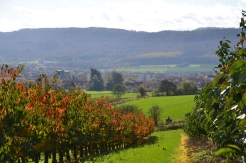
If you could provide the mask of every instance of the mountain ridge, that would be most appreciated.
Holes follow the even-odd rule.
[[[234,28],[209,28],[201,30],[183,31],[172,31],[172,30],[156,32],[130,31],[121,29],[109,28],[89,27],[91,28],[51,28],[29,29],[24,29],[12,32],[0,32],[0,57],[1,62],[7,61],[35,59],[42,60],[53,60],[64,61],[73,60],[74,58],[90,60],[100,59],[110,59],[119,62],[122,58],[126,63],[129,59],[131,62],[131,57],[135,57],[134,62],[138,62],[141,64],[148,64],[148,60],[144,58],[136,58],[135,56],[149,53],[172,52],[178,52],[182,53],[182,57],[167,58],[163,56],[161,60],[158,64],[162,63],[178,63],[182,62],[195,63],[215,63],[217,60],[215,53],[220,41],[224,36],[228,39],[232,41],[232,46],[236,44],[238,39],[236,36],[241,30]],[[151,65],[158,59],[150,59]]]

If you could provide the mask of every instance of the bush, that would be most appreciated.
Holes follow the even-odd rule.
[[[135,111],[139,110],[137,106],[135,105],[127,104],[129,105],[123,105],[118,107],[117,109],[121,111],[120,112],[123,114],[126,114],[130,112],[137,112]]]
[[[152,97],[155,97],[160,96],[158,90],[155,90],[155,89],[150,93],[152,93]]]
[[[140,87],[139,90],[141,97],[148,95],[146,94],[146,90],[142,87]]]

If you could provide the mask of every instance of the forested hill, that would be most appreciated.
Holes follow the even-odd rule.
[[[11,32],[0,32],[0,60],[2,61],[31,59],[52,60],[70,60],[74,59],[83,60],[103,60],[108,59],[116,61],[135,61],[141,64],[179,63],[185,62],[192,63],[217,63],[218,59],[214,53],[219,45],[219,41],[225,36],[228,39],[232,41],[232,47],[237,43],[238,39],[236,35],[240,33],[240,29],[230,28],[208,28],[190,31],[164,31],[151,33],[145,32],[129,31],[120,29],[98,28],[44,28],[42,29],[27,29]]]

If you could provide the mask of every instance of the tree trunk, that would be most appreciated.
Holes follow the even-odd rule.
[[[56,151],[53,151],[52,154],[52,163],[57,163],[56,155]]]
[[[63,151],[61,150],[59,150],[59,163],[63,163],[64,162],[63,159]]]
[[[21,156],[22,163],[26,163],[26,158],[22,157]]]
[[[91,145],[88,145],[88,153],[91,157],[92,153],[92,149]]]
[[[73,155],[76,160],[77,158],[77,149],[78,148],[74,147],[74,151]]]
[[[49,155],[48,151],[47,153],[46,151],[44,154],[44,163],[48,163]]]
[[[87,145],[83,146],[85,147],[84,155],[87,156],[88,156],[88,146]]]
[[[66,159],[69,161],[71,161],[71,158],[69,153],[69,149],[67,149],[66,152]]]
[[[80,148],[80,158],[83,158],[84,153],[83,150],[83,145],[81,145]]]
[[[35,154],[34,158],[34,162],[37,163],[39,163],[40,156],[40,152],[39,154]]]

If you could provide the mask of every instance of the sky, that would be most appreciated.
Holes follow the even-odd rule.
[[[166,30],[193,30],[202,27],[233,27],[238,28],[241,16],[241,11],[246,8],[246,0],[0,0],[0,31],[5,32],[13,31],[25,28],[55,28],[59,27],[63,28],[72,27],[84,28],[89,27],[98,27],[115,28],[138,31],[155,32]]]

